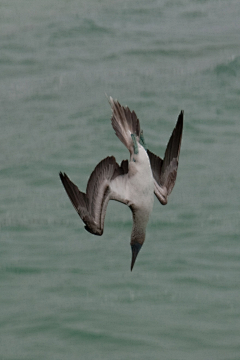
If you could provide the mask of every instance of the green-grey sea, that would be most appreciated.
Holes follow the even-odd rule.
[[[81,0],[0,0],[0,7],[0,315],[0,360],[240,360],[240,354],[240,106],[240,0]],[[73,208],[59,179],[59,171],[66,172],[83,192],[90,174],[98,162],[109,155],[115,156],[118,162],[129,157],[128,151],[115,135],[110,123],[111,111],[105,93],[137,113],[149,149],[162,157],[180,111],[184,110],[184,127],[177,182],[166,206],[162,206],[156,199],[147,229],[146,240],[131,273],[130,268],[131,255],[130,238],[132,223],[131,211],[121,203],[110,202],[107,211],[104,234],[100,238],[86,232],[82,222]]]

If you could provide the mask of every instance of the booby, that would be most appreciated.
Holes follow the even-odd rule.
[[[183,123],[183,111],[180,112],[176,125],[169,140],[163,159],[154,154],[147,148],[137,115],[127,107],[123,107],[118,101],[110,97],[109,100],[112,110],[111,122],[117,136],[130,152],[130,161],[124,159],[119,166],[114,156],[109,156],[102,160],[94,169],[87,183],[86,193],[81,192],[65,173],[60,172],[59,175],[63,185],[75,209],[85,224],[85,229],[93,234],[101,236],[103,234],[106,211],[109,200],[115,200],[127,205],[132,210],[133,224],[130,244],[132,249],[131,272],[138,254],[145,240],[146,228],[149,218],[153,208],[154,193],[162,205],[167,204],[168,198],[175,184],[177,174],[182,135]]]

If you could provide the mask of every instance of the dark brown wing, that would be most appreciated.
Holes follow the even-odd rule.
[[[124,202],[124,198],[122,193],[121,184],[128,167],[125,160],[120,167],[113,156],[104,159],[96,166],[90,177],[87,185],[86,194],[80,191],[76,185],[71,181],[67,175],[60,172],[59,176],[66,191],[75,209],[85,224],[85,229],[91,233],[97,235],[102,235],[104,226],[104,222],[108,201],[111,199]],[[114,182],[118,179],[119,188],[117,193],[111,191],[111,182]],[[117,194],[121,194],[121,197]]]
[[[163,205],[167,204],[168,198],[175,184],[176,178],[177,177],[178,163],[180,151],[182,135],[183,125],[183,116],[184,114],[182,110],[179,115],[177,123],[173,131],[168,143],[163,160],[159,157],[151,152],[152,151],[147,150],[150,161],[151,166],[154,179],[154,190],[155,194],[159,200]]]

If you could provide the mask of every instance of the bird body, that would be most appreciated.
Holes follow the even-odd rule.
[[[113,193],[119,193],[121,187],[121,195],[123,193],[129,207],[140,208],[151,211],[153,205],[154,195],[154,182],[151,169],[149,158],[145,149],[138,142],[139,153],[134,156],[134,160],[130,161],[128,165],[128,173],[124,175],[125,179],[124,180],[118,177],[112,181],[110,186]]]
[[[130,243],[132,250],[132,254],[131,271],[137,256],[145,240],[146,229],[149,218],[153,208],[154,197],[154,193],[162,204],[166,204],[168,196],[171,192],[176,180],[183,125],[183,112],[180,113],[177,124],[168,143],[164,160],[147,150],[140,124],[135,112],[131,112],[128,107],[124,107],[110,97],[109,101],[113,111],[111,121],[116,134],[130,152],[130,160],[123,160],[120,167],[113,156],[105,158],[96,166],[89,179],[87,186],[86,193],[81,192],[75,184],[69,179],[67,175],[60,172],[60,177],[64,187],[74,207],[85,224],[85,229],[95,235],[103,235],[104,222],[107,206],[109,200],[115,200],[124,203],[131,209],[133,218],[133,224]]]
[[[131,236],[131,242],[130,242],[132,249],[136,247],[137,251],[132,260],[131,270],[132,269],[138,252],[145,240],[146,229],[149,218],[153,208],[154,196],[154,183],[149,158],[144,147],[137,143],[139,152],[135,155],[133,160],[129,162],[128,172],[125,176],[124,184],[122,188],[119,183],[119,178],[116,178],[111,185],[111,189],[114,193],[121,188],[121,193],[121,194],[125,194],[126,203],[131,209],[133,217],[133,224]]]

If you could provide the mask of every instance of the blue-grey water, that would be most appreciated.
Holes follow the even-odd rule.
[[[240,360],[240,163],[240,0],[135,0],[131,1],[87,0],[2,0],[0,4],[0,208],[0,360],[73,360],[77,359],[92,360],[147,360]],[[131,229],[131,213],[127,207],[113,202],[109,203],[103,237],[99,238],[87,233],[60,183],[58,172],[63,170],[84,191],[90,173],[99,160],[113,154],[118,162],[129,157],[128,151],[115,135],[110,123],[111,112],[105,93],[134,109],[139,117],[149,149],[162,156],[180,110],[185,110],[184,130],[177,182],[167,206],[163,207],[156,199],[147,230],[147,238],[131,274],[130,269],[131,250],[129,245]]]

